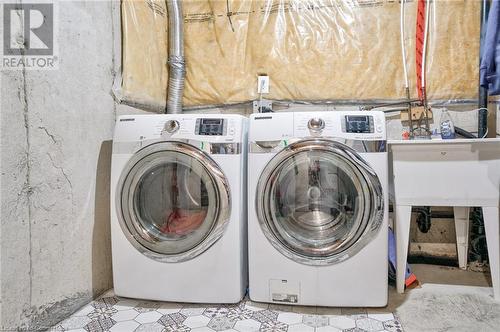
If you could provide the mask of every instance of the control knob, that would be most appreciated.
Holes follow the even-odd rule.
[[[164,131],[171,134],[176,132],[179,130],[180,126],[179,122],[176,120],[170,120],[166,122],[164,126]]]
[[[323,119],[319,118],[311,118],[308,122],[308,128],[312,131],[318,132],[325,128],[325,122]]]

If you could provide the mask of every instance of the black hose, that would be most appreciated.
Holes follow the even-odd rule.
[[[431,208],[427,206],[425,207],[418,207],[412,210],[418,213],[416,221],[417,221],[417,225],[419,229],[422,233],[426,233],[430,230],[432,222],[431,221]]]
[[[476,136],[469,132],[459,127],[456,127],[455,125],[455,133],[465,138],[477,138]]]
[[[476,261],[480,262],[488,261],[488,255],[483,216],[481,208],[472,208],[471,214],[471,218],[472,224],[470,235],[470,246],[469,257],[471,261]]]

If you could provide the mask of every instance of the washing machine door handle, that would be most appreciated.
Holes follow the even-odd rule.
[[[255,141],[255,144],[264,149],[272,149],[278,146],[281,142],[281,140],[275,140],[271,141]]]

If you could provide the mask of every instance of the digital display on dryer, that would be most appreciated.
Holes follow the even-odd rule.
[[[210,135],[221,136],[225,135],[225,119],[219,119],[215,118],[205,119],[201,118],[196,120],[196,135]]]
[[[202,124],[205,125],[222,125],[223,123],[223,119],[201,119]]]
[[[345,115],[345,122],[346,124],[345,129],[347,133],[372,133],[374,132],[373,123],[373,117],[371,116],[351,116],[347,115],[346,117]]]

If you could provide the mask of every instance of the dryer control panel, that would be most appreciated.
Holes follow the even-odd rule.
[[[247,119],[241,115],[231,114],[154,114],[149,115],[139,115],[121,116],[118,120],[115,129],[114,141],[135,141],[140,142],[146,140],[162,139],[167,140],[171,139],[190,140],[194,140],[212,143],[243,142],[246,135],[246,125]]]
[[[348,133],[374,133],[374,123],[373,116],[369,115],[345,115],[342,121],[342,131]]]

